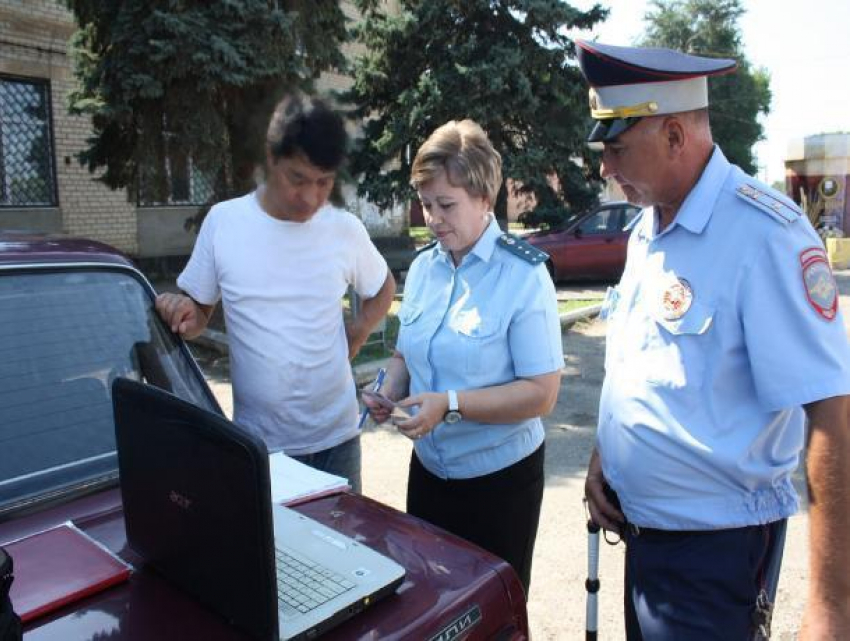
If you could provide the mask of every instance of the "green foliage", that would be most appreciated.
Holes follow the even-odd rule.
[[[753,153],[753,145],[763,138],[763,127],[758,121],[758,115],[769,113],[771,98],[769,73],[763,69],[753,69],[743,53],[738,20],[744,12],[740,0],[652,0],[652,7],[645,17],[649,25],[643,45],[667,47],[698,55],[733,58],[738,61],[738,69],[732,74],[709,79],[709,110],[714,138],[729,159],[750,174],[755,174],[757,169]]]
[[[358,117],[366,119],[363,136],[352,158],[353,172],[360,177],[359,192],[383,208],[414,195],[408,184],[411,163],[418,147],[435,128],[452,119],[472,118],[483,127],[502,156],[504,175],[521,185],[520,191],[534,194],[541,208],[582,208],[592,201],[598,184],[598,173],[584,141],[589,127],[586,85],[572,59],[575,55],[574,45],[565,34],[571,29],[587,29],[607,15],[598,5],[584,13],[559,0],[399,0],[400,14],[387,16],[378,0],[355,0],[365,19],[354,28],[357,37],[367,50],[354,64],[355,83],[346,96]],[[505,213],[507,190],[503,187],[496,205],[497,216]]]
[[[335,0],[83,0],[65,0],[81,26],[72,39],[72,52],[79,89],[70,96],[71,112],[91,115],[95,131],[80,159],[92,171],[105,169],[100,179],[112,188],[129,187],[134,194],[142,167],[161,193],[167,190],[165,159],[174,151],[190,156],[200,169],[218,175],[217,197],[249,190],[256,161],[262,160],[265,127],[273,105],[287,89],[308,88],[323,69],[345,66],[339,47],[346,38],[345,16]]]

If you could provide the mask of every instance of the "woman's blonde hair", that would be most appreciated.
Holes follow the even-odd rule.
[[[410,184],[416,189],[444,173],[450,184],[456,187],[462,187],[472,196],[489,198],[491,208],[495,203],[502,181],[501,156],[493,147],[486,134],[476,122],[467,119],[460,121],[450,121],[436,129],[420,147],[412,164]]]

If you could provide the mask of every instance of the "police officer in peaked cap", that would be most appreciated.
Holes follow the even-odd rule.
[[[619,184],[629,201],[644,207],[630,235],[627,263],[621,282],[608,292],[602,313],[607,319],[605,377],[600,402],[597,441],[589,463],[585,491],[591,518],[606,529],[618,531],[626,544],[625,617],[628,640],[740,640],[769,637],[771,608],[775,598],[787,519],[801,507],[791,479],[801,462],[808,428],[806,463],[809,490],[810,580],[801,639],[850,639],[850,456],[850,349],[838,305],[838,292],[821,239],[794,203],[729,163],[712,139],[708,115],[707,77],[734,71],[735,61],[694,56],[666,49],[620,47],[579,40],[576,44],[580,67],[590,86],[590,104],[594,125],[588,140],[602,145],[601,175]]]

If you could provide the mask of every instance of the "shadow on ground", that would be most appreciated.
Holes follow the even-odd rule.
[[[544,420],[547,440],[546,465],[546,483],[555,485],[573,478],[583,478],[595,437],[599,396],[603,376],[604,340],[603,326],[600,322],[580,322],[564,333],[565,369],[562,377],[560,394],[554,412]]]

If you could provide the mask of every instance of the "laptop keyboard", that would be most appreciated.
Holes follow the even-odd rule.
[[[355,584],[342,576],[288,548],[276,547],[276,559],[278,586],[278,594],[280,609],[286,614],[293,615],[306,613],[335,597],[353,588]]]

